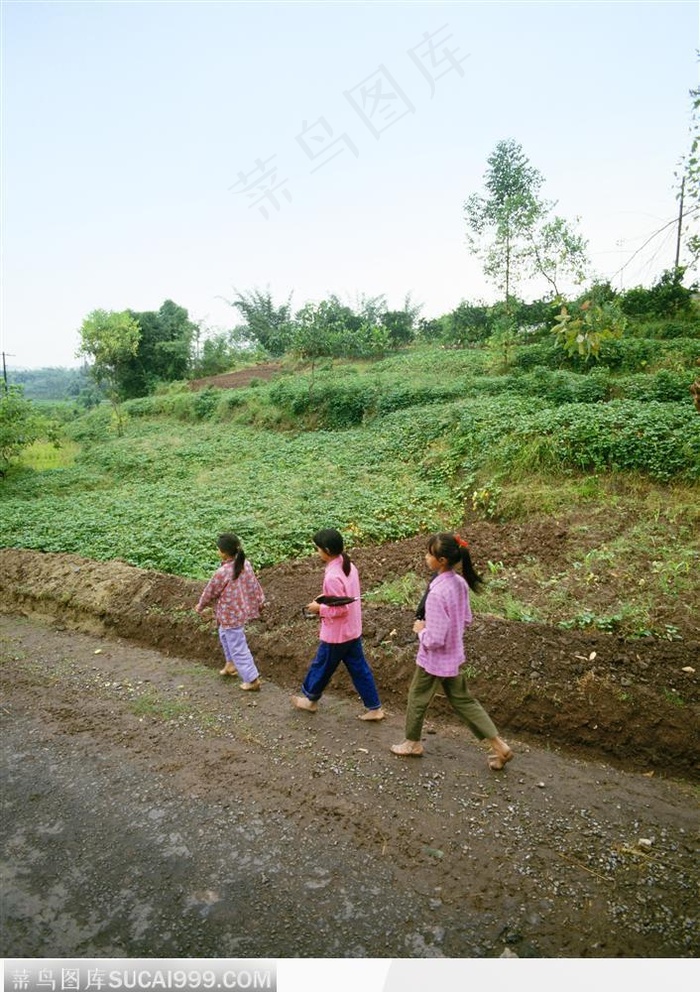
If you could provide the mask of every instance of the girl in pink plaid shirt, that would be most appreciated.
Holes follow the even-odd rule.
[[[472,620],[468,589],[478,590],[483,581],[473,567],[467,544],[458,534],[440,533],[429,538],[426,563],[434,575],[419,609],[421,613],[424,605],[424,616],[418,614],[413,629],[419,639],[416,669],[409,691],[406,716],[406,738],[403,743],[391,746],[392,752],[402,756],[422,756],[421,733],[426,712],[435,693],[440,686],[456,713],[480,740],[487,740],[491,749],[487,759],[491,770],[501,770],[513,757],[512,749],[500,738],[493,722],[479,702],[470,695],[465,675],[459,671],[465,659],[463,636],[465,628]],[[460,563],[464,578],[455,573],[454,566]]]
[[[215,603],[215,613],[219,628],[219,637],[225,659],[225,667],[220,671],[220,675],[234,675],[238,672],[242,679],[239,688],[246,691],[260,691],[259,673],[245,638],[244,625],[246,621],[258,618],[265,601],[264,593],[250,563],[246,558],[239,539],[235,534],[225,533],[218,536],[217,545],[222,565],[214,574],[204,589],[195,610],[200,615],[209,604]]]

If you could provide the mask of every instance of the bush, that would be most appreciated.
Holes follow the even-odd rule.
[[[4,476],[11,462],[17,458],[23,450],[39,439],[45,438],[57,444],[59,425],[39,413],[34,403],[24,397],[22,386],[11,386],[0,394],[0,477]]]
[[[667,319],[631,321],[628,326],[628,334],[635,337],[668,340],[682,338],[691,339],[700,337],[700,318],[683,320],[679,319]]]
[[[213,388],[207,388],[195,393],[192,404],[192,409],[194,416],[197,420],[201,420],[210,418],[218,406],[221,395],[220,391]]]
[[[690,287],[683,287],[682,282],[685,270],[681,268],[666,270],[651,288],[635,287],[622,294],[619,299],[622,310],[627,316],[653,318],[668,318],[697,313],[697,307],[694,297],[698,289],[697,284]]]
[[[378,398],[377,389],[373,382],[357,377],[345,375],[341,377],[335,374],[312,379],[307,375],[277,381],[271,386],[269,394],[271,402],[279,407],[283,413],[292,418],[313,418],[313,425],[330,429],[342,429],[361,424],[366,412],[375,406]]]
[[[678,338],[670,340],[630,337],[620,339],[608,341],[593,365],[593,369],[605,368],[621,372],[639,372],[651,368],[657,368],[666,363],[673,362],[689,369],[700,357],[700,341],[696,338]],[[542,365],[554,369],[567,368],[581,372],[589,371],[592,365],[579,355],[567,357],[557,345],[538,343],[522,346],[517,349],[511,363],[513,368],[528,371]]]
[[[524,452],[537,453],[537,463],[555,470],[558,466],[586,471],[625,470],[643,473],[658,481],[667,481],[674,477],[689,481],[700,478],[700,421],[692,405],[624,400],[597,406],[573,404],[535,414],[516,427],[493,454],[493,459],[506,467],[517,459],[522,465]]]

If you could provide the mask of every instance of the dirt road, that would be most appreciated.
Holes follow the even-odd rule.
[[[129,640],[87,634],[8,615],[0,617],[3,742],[3,850],[2,953],[8,957],[491,957],[691,958],[699,952],[698,790],[692,783],[637,770],[626,771],[509,734],[518,757],[500,774],[490,772],[478,744],[452,722],[434,719],[422,759],[396,759],[388,745],[402,738],[403,710],[393,704],[383,724],[357,722],[358,707],[340,676],[315,715],[293,710],[287,690],[268,678],[255,698],[199,662],[137,646]]]

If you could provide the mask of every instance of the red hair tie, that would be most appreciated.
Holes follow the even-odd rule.
[[[468,542],[458,535],[456,534],[454,535],[456,543],[462,548],[467,549],[469,548]]]

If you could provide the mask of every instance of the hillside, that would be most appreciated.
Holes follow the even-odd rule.
[[[694,828],[700,764],[700,564],[699,520],[700,422],[691,397],[698,338],[619,342],[604,365],[572,369],[545,342],[520,348],[505,369],[489,348],[415,350],[377,362],[316,369],[254,367],[215,382],[191,383],[123,404],[119,424],[106,404],[68,419],[56,469],[13,469],[0,490],[0,640],[8,764],[7,857],[13,868],[4,927],[11,951],[29,956],[193,954],[433,957],[695,957],[697,840]],[[401,760],[388,751],[402,736],[406,694],[415,663],[413,612],[425,584],[425,536],[441,528],[459,528],[487,585],[473,600],[475,620],[465,637],[469,681],[517,755],[501,774],[490,773],[479,746],[437,696],[425,725],[424,758]],[[339,671],[316,714],[301,714],[290,705],[316,647],[317,627],[301,610],[320,591],[321,571],[310,542],[314,529],[331,525],[341,529],[362,577],[365,644],[388,718],[373,728],[356,721],[357,700],[347,675]],[[201,588],[216,564],[215,536],[232,528],[240,534],[265,588],[269,604],[247,633],[262,674],[262,692],[253,699],[219,676],[220,651],[213,623],[192,612]],[[67,879],[39,926],[29,907],[51,884],[58,864]],[[241,892],[255,895],[255,925],[240,914]],[[242,850],[236,841],[250,819],[255,827]]]

